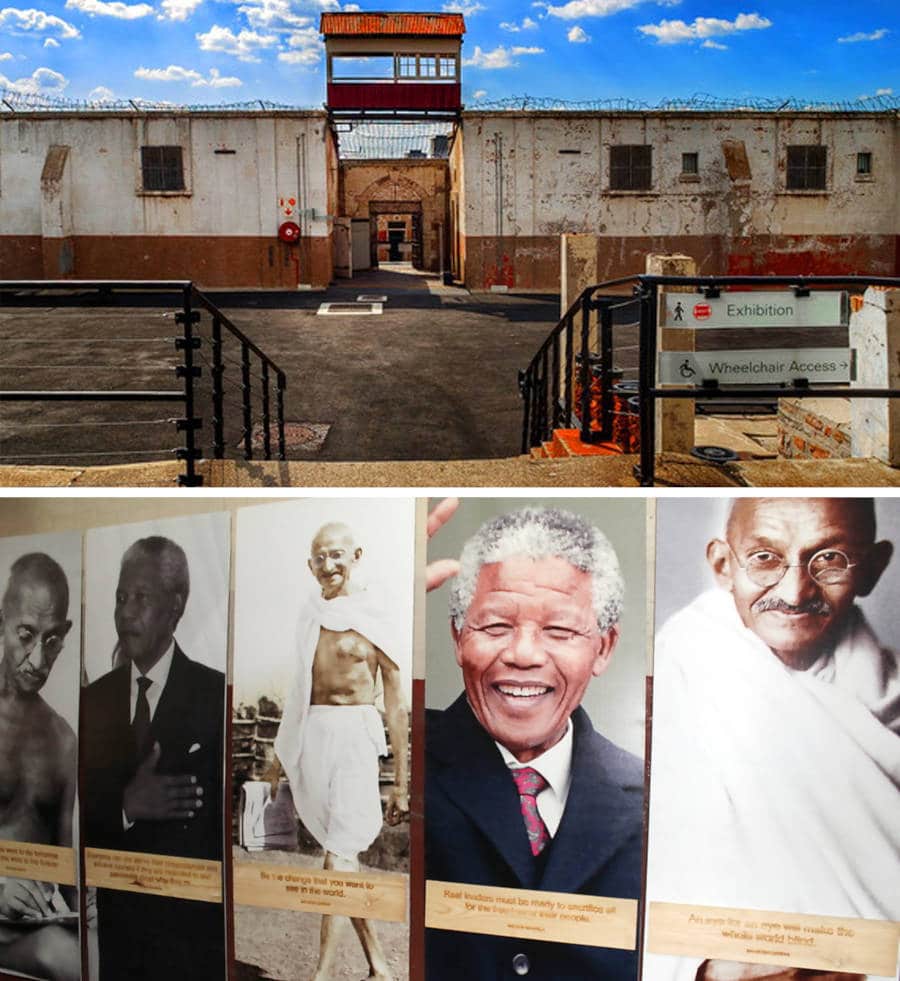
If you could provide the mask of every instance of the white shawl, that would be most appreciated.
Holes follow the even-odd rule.
[[[303,734],[310,703],[312,684],[312,668],[321,628],[337,632],[355,630],[390,658],[396,659],[401,652],[402,638],[397,623],[396,609],[382,590],[371,586],[357,592],[327,600],[318,595],[305,598],[298,617],[295,646],[297,670],[286,698],[282,717],[274,744],[275,751],[294,792],[299,784],[299,771],[303,745]]]
[[[881,648],[859,608],[854,608],[834,649],[805,672],[790,670],[741,622],[729,592],[717,589],[700,596],[663,625],[655,645],[653,739],[647,900],[900,921],[900,672],[896,655]],[[674,959],[648,957],[646,979],[692,977],[699,960],[677,972],[661,968]]]

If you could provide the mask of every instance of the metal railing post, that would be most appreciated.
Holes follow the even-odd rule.
[[[268,363],[263,359],[261,373],[262,395],[263,433],[263,439],[264,457],[267,461],[271,459],[270,409],[269,374]]]
[[[285,432],[284,403],[284,393],[286,385],[286,377],[282,371],[278,371],[276,377],[277,381],[276,394],[276,406],[278,426],[278,435],[279,457],[282,461],[286,459]]]
[[[561,411],[560,402],[560,343],[559,334],[555,333],[553,337],[551,367],[552,374],[551,383],[551,399],[552,403],[551,424],[551,432],[559,427]]]
[[[531,433],[531,390],[532,386],[531,371],[530,367],[519,373],[519,386],[524,405],[521,441],[521,452],[523,455],[529,453],[531,445],[530,437]]]
[[[611,303],[605,302],[600,306],[600,324],[601,390],[601,407],[600,428],[596,438],[601,441],[611,440],[613,429],[613,396],[612,385],[613,373],[612,308]]]
[[[580,406],[581,428],[580,439],[585,443],[589,442],[591,437],[590,416],[591,388],[590,341],[589,337],[590,327],[590,290],[586,289],[582,295],[581,300],[582,321],[581,326],[581,361],[580,370],[581,392]]]
[[[212,372],[213,400],[213,454],[215,459],[223,459],[225,454],[224,431],[224,365],[222,345],[222,327],[220,318],[215,314],[212,321],[212,359],[213,363]]]
[[[196,461],[201,456],[196,441],[196,431],[201,427],[201,420],[195,416],[195,402],[194,379],[200,376],[201,368],[194,365],[194,352],[200,345],[200,338],[193,335],[193,325],[200,321],[200,312],[192,309],[192,288],[189,284],[183,291],[183,309],[180,315],[176,315],[176,321],[182,324],[182,337],[176,340],[176,348],[182,348],[183,363],[176,368],[176,376],[182,377],[184,386],[184,417],[178,421],[178,428],[184,431],[185,447],[178,451],[178,456],[185,461],[185,474],[179,475],[178,482],[180,486],[201,486],[204,478],[196,472]]]
[[[549,438],[549,408],[548,404],[549,392],[548,378],[549,368],[549,348],[545,345],[541,359],[541,376],[540,407],[540,443]]]
[[[241,357],[242,365],[242,392],[244,457],[248,461],[253,458],[252,439],[251,379],[250,366],[250,350],[248,345],[245,341],[242,345]]]
[[[656,380],[656,339],[657,285],[654,281],[648,287],[642,281],[639,358],[640,454],[640,486],[653,487],[655,480],[655,400],[653,393]]]
[[[572,420],[574,396],[573,389],[573,374],[574,354],[573,350],[574,332],[574,321],[572,316],[567,313],[565,320],[566,355],[565,360],[565,427],[571,426]]]

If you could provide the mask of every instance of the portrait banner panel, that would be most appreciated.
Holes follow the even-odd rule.
[[[892,543],[900,530],[900,502],[896,499],[743,497],[734,499],[664,499],[657,502],[656,628],[654,666],[645,976],[648,981],[712,981],[760,977],[763,965],[844,973],[845,977],[896,978],[900,863],[900,671],[896,650],[900,630],[895,611],[899,574]]]
[[[330,978],[357,979],[371,970],[404,981],[408,976],[409,775],[416,503],[411,499],[319,498],[242,508],[237,515],[232,726],[232,793],[236,968],[284,980],[307,978],[327,964]],[[345,916],[355,917],[353,931]]]
[[[429,594],[427,613],[425,766],[426,978],[494,979],[512,972],[547,977],[637,977],[636,919],[642,879],[646,654],[646,511],[642,500],[465,499],[430,540],[429,559],[433,569],[454,572],[443,560],[459,559],[459,569]]]
[[[81,779],[89,904],[96,904],[96,929],[88,937],[89,962],[101,981],[181,976],[220,979],[226,975],[225,914],[222,885],[225,723],[230,545],[230,515],[211,513],[88,530],[85,551],[85,682],[81,702]],[[140,923],[142,943],[134,943],[134,923]]]
[[[78,759],[77,752],[78,708],[81,667],[82,538],[77,532],[0,538],[0,788],[0,970],[43,979],[81,976],[78,883],[76,864]]]

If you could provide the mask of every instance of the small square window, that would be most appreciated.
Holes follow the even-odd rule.
[[[416,56],[401,56],[399,59],[399,75],[402,77],[415,77],[417,72]]]
[[[143,191],[185,191],[182,152],[182,146],[141,146],[142,186]]]
[[[787,147],[787,165],[786,186],[787,190],[826,190],[827,147],[819,145],[796,145]]]
[[[652,147],[648,145],[621,145],[610,147],[610,190],[650,190],[652,186]]]
[[[436,58],[432,56],[420,56],[419,61],[419,77],[431,78],[436,77],[437,71]]]
[[[856,172],[858,176],[872,176],[872,152],[857,152]]]
[[[456,78],[456,60],[453,58],[441,57],[439,60],[439,74],[441,78]]]
[[[682,167],[681,174],[687,176],[695,176],[699,174],[699,156],[698,152],[684,152],[682,155]]]

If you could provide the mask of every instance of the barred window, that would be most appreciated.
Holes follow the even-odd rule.
[[[652,147],[648,145],[621,145],[610,147],[610,190],[649,190],[652,186]]]
[[[868,151],[857,152],[857,161],[856,172],[858,176],[871,176],[873,172],[872,167],[872,153]]]
[[[819,145],[787,146],[787,165],[786,186],[787,190],[826,190],[827,147]]]
[[[684,152],[682,155],[682,175],[687,176],[695,176],[699,174],[699,156],[698,152]]]
[[[144,191],[181,191],[185,189],[182,154],[182,146],[141,146],[142,186]]]

